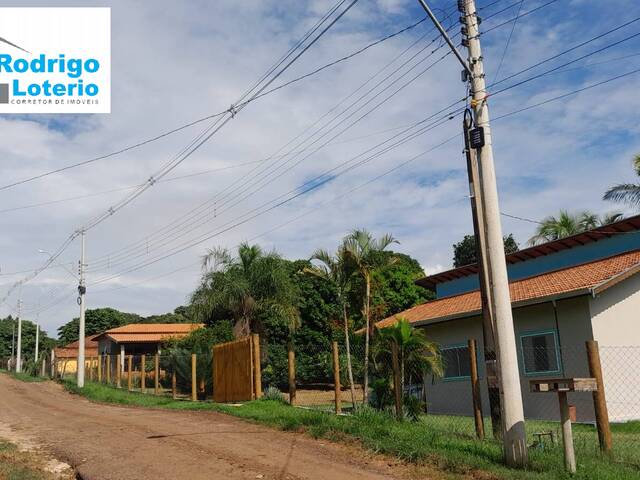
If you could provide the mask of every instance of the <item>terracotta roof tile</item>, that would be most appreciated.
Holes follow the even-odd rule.
[[[80,341],[76,341],[62,347],[57,347],[53,350],[56,358],[74,358],[78,356],[79,342]],[[85,356],[94,356],[98,354],[98,342],[93,340],[100,335],[93,335],[85,337]]]
[[[185,323],[175,324],[146,324],[141,323],[137,324],[130,324],[108,330],[102,334],[107,337],[118,343],[158,343],[173,338],[181,338],[186,336],[194,330],[202,328],[204,324]]]
[[[635,267],[640,265],[640,250],[637,250],[607,258],[542,274],[532,277],[515,281],[510,283],[510,292],[512,304],[530,301],[556,295],[575,293],[593,288]],[[469,315],[479,313],[481,309],[481,302],[479,290],[431,301],[411,308],[377,323],[378,328],[394,324],[397,317],[405,317],[409,322],[426,321],[437,321],[449,317]]]

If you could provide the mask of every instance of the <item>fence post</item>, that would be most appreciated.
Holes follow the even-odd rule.
[[[401,375],[400,371],[398,347],[397,343],[393,342],[391,344],[392,364],[394,387],[395,408],[396,412],[396,416],[399,421],[403,418],[402,399]]]
[[[128,355],[127,383],[127,387],[129,392],[132,391],[132,366],[133,362],[132,355]]]
[[[46,355],[42,357],[41,372],[41,377],[44,377],[46,373]]]
[[[342,410],[341,407],[341,391],[340,370],[339,355],[338,344],[336,341],[332,341],[333,365],[334,382],[335,404],[335,413],[340,414]]]
[[[52,348],[50,356],[50,361],[51,363],[50,368],[51,378],[55,378],[56,374],[55,369],[55,352]]]
[[[197,379],[196,362],[197,358],[196,354],[192,353],[191,356],[191,401],[197,401]]]
[[[172,372],[172,397],[174,400],[177,399],[177,379],[176,366],[177,362],[174,358]]]
[[[107,353],[106,360],[106,381],[107,385],[110,385],[111,381],[111,355]]]
[[[558,394],[562,428],[565,465],[566,470],[572,474],[576,472],[576,464],[574,447],[573,443],[572,428],[566,391],[559,391]]]
[[[98,383],[101,383],[102,381],[102,363],[103,355],[99,355],[98,357],[97,372],[97,379]]]
[[[154,394],[157,395],[159,394],[159,355],[160,354],[156,353],[154,359]]]
[[[121,387],[121,364],[122,366],[121,357],[122,353],[121,353],[116,356],[116,386],[119,390]]]
[[[212,376],[211,381],[212,379],[212,401],[215,402],[215,352],[213,346],[211,352],[212,353],[211,368],[211,372]]]
[[[258,399],[262,397],[261,365],[260,358],[260,343],[258,334],[252,334],[251,338],[252,344],[254,375],[254,391],[255,399]]]
[[[470,364],[470,369],[472,393],[474,416],[474,420],[477,438],[480,440],[484,440],[484,425],[483,420],[480,387],[478,375],[477,352],[477,345],[475,339],[468,339],[468,348]]]
[[[141,355],[141,391],[142,393],[146,393],[146,355],[142,354],[144,355]]]
[[[597,386],[597,390],[592,392],[600,449],[609,456],[612,452],[612,440],[605,391],[598,345],[597,341],[590,340],[586,342],[589,370],[591,377],[595,378]]]
[[[288,346],[288,369],[289,391],[289,401],[290,405],[295,405],[296,397],[296,380],[295,357],[295,353],[293,345],[293,341],[289,341]]]

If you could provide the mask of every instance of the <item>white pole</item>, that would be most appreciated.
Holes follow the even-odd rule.
[[[35,347],[34,360],[37,364],[39,356],[39,326],[38,319],[36,319],[36,326],[35,343]]]
[[[124,369],[125,361],[125,348],[124,344],[121,344],[120,349],[120,362],[121,376],[124,372],[125,368]]]
[[[85,269],[85,231],[81,230],[81,255],[79,267],[79,288],[78,286],[80,308],[79,327],[78,359],[77,364],[77,385],[80,389],[84,387],[85,373],[85,296],[86,290],[84,273]]]
[[[494,165],[488,107],[486,99],[487,95],[475,0],[464,0],[464,21],[467,30],[468,48],[468,64],[472,72],[471,84],[472,104],[476,126],[484,128],[484,145],[478,148],[480,175],[480,187],[484,199],[485,215],[480,220],[486,222],[485,229],[487,238],[489,286],[493,293],[490,297],[496,324],[496,350],[500,372],[499,381],[502,397],[501,402],[502,408],[504,451],[506,463],[511,466],[525,466],[527,462],[527,450],[522,398],[515,336],[505,257],[496,180]]]
[[[16,361],[15,372],[20,373],[22,369],[22,358],[21,354],[22,340],[22,327],[21,308],[21,304],[22,304],[21,300],[18,300],[17,307],[18,326],[17,341],[17,346]]]

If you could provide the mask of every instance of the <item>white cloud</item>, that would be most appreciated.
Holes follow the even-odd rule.
[[[168,311],[183,303],[198,280],[197,260],[207,246],[230,246],[261,235],[256,241],[291,258],[305,258],[317,247],[332,249],[351,228],[365,227],[377,234],[392,232],[401,242],[398,250],[414,255],[430,274],[451,266],[451,245],[471,231],[465,168],[458,139],[353,193],[346,192],[461,131],[458,118],[294,201],[168,259],[92,286],[93,282],[153,258],[182,243],[183,237],[162,246],[154,245],[152,233],[238,180],[247,180],[253,165],[159,184],[86,236],[89,267],[100,256],[151,236],[151,253],[119,265],[115,256],[102,271],[89,273],[88,307],[107,306],[148,314]],[[335,2],[248,2],[214,1],[133,3],[112,0],[112,114],[67,120],[73,128],[59,132],[52,123],[5,117],[0,120],[4,139],[0,148],[4,183],[111,151],[199,117],[224,109]],[[497,170],[503,211],[537,219],[563,208],[612,210],[599,199],[608,185],[633,179],[629,157],[640,149],[636,116],[640,101],[635,93],[635,76],[493,124]],[[251,104],[223,130],[174,172],[175,176],[264,158],[275,152],[402,51],[430,26],[425,23],[413,32],[380,45],[345,63]],[[240,218],[250,210],[357,155],[394,133],[367,135],[416,121],[465,95],[458,67],[451,55],[336,141],[366,136],[357,141],[334,143],[279,176],[273,175],[255,195],[199,225],[187,238],[193,238]],[[132,185],[143,181],[201,131],[201,125],[129,153],[0,193],[0,209]],[[38,249],[54,250],[74,229],[124,195],[120,192],[0,215],[5,234],[0,237],[2,273],[33,268],[44,260]],[[500,76],[505,76],[623,21],[640,7],[633,2],[618,2],[627,9],[607,10],[608,16],[559,15],[565,7],[551,7],[519,21]],[[404,3],[382,0],[373,10],[360,3],[282,77],[291,79],[417,20],[424,14],[416,7],[403,11]],[[615,74],[625,65],[615,63],[578,72],[553,75],[490,99],[493,117]],[[73,279],[59,269],[48,271],[21,291],[27,305],[64,294],[69,297],[40,316],[49,333],[77,314]],[[508,28],[483,36],[489,79],[504,47]],[[504,218],[503,227],[523,244],[532,232],[532,225]],[[76,265],[80,246],[73,244],[60,260]],[[300,220],[270,230],[321,204]],[[2,294],[15,277],[0,277]],[[509,17],[505,15],[485,22],[487,27]],[[191,263],[193,268],[159,277]],[[342,193],[344,198],[324,204]],[[588,8],[576,1],[575,9]]]

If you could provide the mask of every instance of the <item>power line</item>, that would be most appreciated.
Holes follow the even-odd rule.
[[[8,298],[18,286],[34,278],[45,269],[49,267],[63,252],[74,239],[78,237],[80,233],[94,227],[131,202],[159,180],[185,160],[233,118],[241,110],[247,105],[247,101],[237,106],[232,105],[224,115],[219,116],[216,122],[206,129],[179,154],[148,179],[145,184],[114,206],[110,207],[106,212],[96,217],[78,231],[74,232],[48,260],[44,265],[13,285],[3,299]],[[312,46],[359,1],[353,0],[337,15],[312,39],[272,76],[271,73],[275,71],[293,54],[292,50],[259,82],[247,92],[249,93],[256,89],[258,85],[271,75],[270,79],[263,84],[249,99],[254,97],[262,92],[278,78],[302,55]],[[314,29],[320,28],[321,22]],[[247,94],[239,99],[244,100]],[[344,0],[338,6],[342,5],[346,1]],[[327,21],[330,16],[324,16]]]
[[[42,178],[69,170],[122,154],[154,142],[211,119],[227,114],[229,109],[202,117],[147,139],[122,148],[106,154],[95,157],[29,177],[1,186],[0,191],[4,190]],[[384,36],[349,54],[332,61],[307,73],[286,82],[256,96],[250,101],[253,101],[275,92],[290,85],[315,75],[338,64],[353,58],[376,46],[386,41],[394,38],[413,29],[424,22],[427,18],[424,18],[390,34]],[[340,4],[346,3],[342,0]]]
[[[495,74],[494,79],[494,84],[498,77],[501,69],[508,50],[510,45],[511,40],[516,26],[518,17],[520,14],[521,10],[524,0],[520,0],[517,13],[510,32],[507,39],[506,43]]]
[[[359,87],[353,92],[338,103],[309,127],[286,144],[275,152],[278,153],[282,151],[284,147],[291,145],[294,141],[303,136],[307,131],[315,126],[324,118],[343,104],[347,100],[369,83],[374,78],[381,73],[398,59],[408,52],[411,47],[417,43],[420,39],[415,42],[376,74]],[[313,138],[316,134],[336,120],[344,113],[354,106],[386,81],[392,76],[388,75],[384,79],[379,82],[365,94],[360,96],[357,100],[353,102],[340,113],[335,116],[312,134],[308,136],[305,140],[301,141],[285,154],[282,156],[283,158],[295,152],[296,156],[300,152],[307,149],[296,151],[296,149],[300,147]],[[248,180],[242,178],[237,181],[229,185],[210,200],[191,211],[193,212],[210,203],[214,200],[218,201],[222,199],[221,195],[233,188],[237,190],[238,185],[242,183],[247,184]],[[413,55],[410,59],[404,62],[396,71],[398,71],[406,65],[422,51],[423,51],[428,47],[423,47],[418,53]],[[172,227],[171,231],[186,224],[184,221]],[[141,246],[144,241],[142,240],[132,245],[139,245]],[[267,171],[264,168],[262,171],[257,173],[256,175],[260,175]],[[110,255],[99,257],[102,258],[114,256],[114,251]],[[249,175],[256,171],[257,166]],[[310,145],[312,145],[318,141],[317,139]],[[275,158],[275,154],[270,157],[271,158]],[[378,95],[382,92],[379,92],[375,95]],[[394,82],[398,80],[397,78]],[[187,215],[191,213],[190,211]]]

